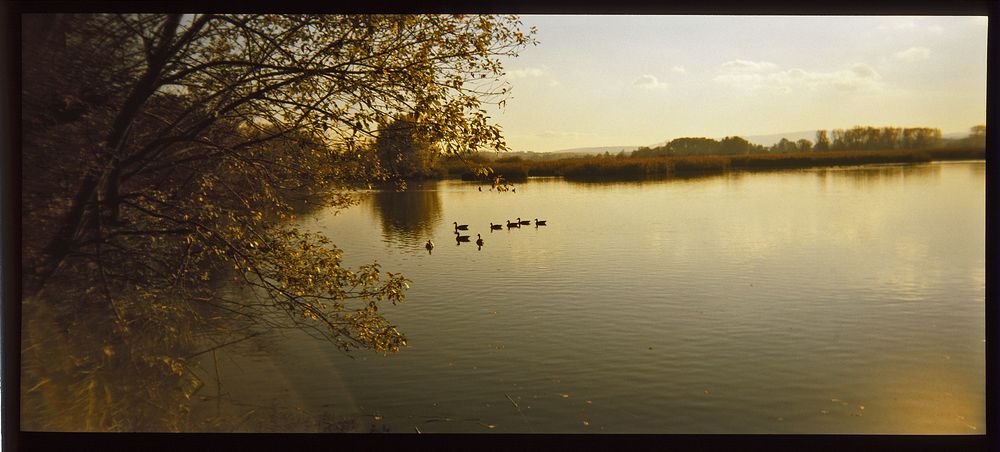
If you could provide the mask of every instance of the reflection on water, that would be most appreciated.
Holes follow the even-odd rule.
[[[845,182],[860,186],[900,181],[907,182],[925,181],[940,176],[942,165],[957,164],[967,165],[971,174],[982,176],[984,161],[974,162],[948,162],[928,164],[876,164],[870,165],[766,171],[736,171],[722,174],[688,175],[664,179],[647,179],[620,181],[613,180],[607,181],[593,180],[569,181],[565,182],[579,189],[600,191],[612,187],[645,187],[663,185],[686,186],[713,180],[724,180],[729,184],[738,184],[746,178],[778,172],[786,174],[790,173],[811,174],[822,184],[832,182]],[[548,180],[563,182],[560,178],[533,178],[533,182]]]
[[[825,168],[812,170],[820,182],[827,183],[834,181],[843,181],[859,186],[865,186],[902,181],[904,183],[926,183],[932,179],[940,177],[941,171],[941,164],[918,164],[914,165],[898,164],[881,164],[877,165]]]
[[[592,179],[588,180],[566,180],[557,177],[535,178],[530,179],[532,183],[545,182],[552,182],[569,184],[577,189],[600,191],[613,187],[649,187],[666,185],[679,186],[685,186],[696,185],[702,182],[714,180],[725,180],[736,183],[745,177],[752,176],[753,172],[735,171],[718,174],[685,174],[663,179],[611,180]]]
[[[969,394],[982,394],[985,389],[980,380],[970,377],[967,369],[963,369],[961,364],[952,363],[953,357],[945,354],[935,355],[928,353],[925,360],[935,365],[915,366],[905,373],[884,364],[880,366],[890,371],[881,373],[879,368],[873,369],[871,382],[881,389],[877,398],[872,399],[870,404],[882,408],[874,411],[869,407],[862,412],[883,425],[881,433],[920,433],[931,432],[972,434],[985,433],[986,428],[980,413],[984,410],[981,398]]]
[[[388,241],[394,241],[411,245],[425,243],[428,234],[441,220],[441,198],[439,193],[436,189],[435,182],[423,184],[414,184],[406,190],[400,191],[377,191],[371,197],[371,205],[380,220],[383,237]]]
[[[413,283],[404,306],[386,306],[385,315],[407,335],[409,346],[390,358],[360,354],[353,360],[328,346],[291,335],[268,338],[275,353],[245,357],[238,368],[259,383],[240,392],[266,401],[285,400],[310,413],[335,407],[338,414],[376,417],[392,431],[453,432],[820,433],[985,433],[985,165],[982,161],[725,174],[707,178],[616,183],[574,183],[556,179],[534,179],[505,194],[478,191],[476,185],[452,180],[425,184],[413,191],[373,193],[371,207],[316,214],[305,225],[326,232],[343,248],[347,266],[377,258],[386,270],[405,274]],[[548,219],[548,226],[492,230],[488,226],[517,218]],[[453,222],[469,225],[470,242],[455,247]],[[429,238],[438,244],[431,254],[423,246]],[[485,239],[481,248],[474,243],[478,233]]]

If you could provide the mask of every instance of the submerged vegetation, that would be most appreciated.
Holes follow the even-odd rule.
[[[270,328],[301,328],[331,341],[344,350],[367,349],[390,354],[406,344],[405,337],[378,309],[384,304],[403,302],[408,280],[374,262],[352,269],[343,266],[343,253],[324,237],[295,229],[296,204],[350,206],[352,189],[390,180],[412,167],[383,167],[372,149],[382,127],[397,118],[418,118],[423,135],[439,145],[432,151],[455,155],[479,149],[507,150],[503,137],[481,108],[484,102],[501,102],[508,94],[500,62],[535,41],[516,16],[370,15],[54,14],[23,16],[23,183],[21,428],[28,430],[188,430],[187,401],[203,384],[188,363],[193,356]]]

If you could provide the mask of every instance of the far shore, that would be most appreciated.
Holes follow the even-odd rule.
[[[655,179],[724,173],[730,171],[798,169],[816,167],[849,166],[869,164],[914,163],[948,160],[985,160],[985,150],[981,148],[937,148],[939,149],[876,151],[870,150],[731,155],[633,157],[600,156],[543,161],[501,158],[493,162],[482,163],[508,182],[524,182],[528,177],[543,176],[563,177],[568,180],[630,180]],[[447,178],[458,178],[469,181],[481,181],[465,163],[459,165],[451,164],[445,166],[439,175]]]

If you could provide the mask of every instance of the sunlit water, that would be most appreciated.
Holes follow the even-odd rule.
[[[218,359],[226,402],[236,415],[278,406],[313,415],[361,416],[392,432],[508,432],[787,433],[985,433],[985,162],[953,162],[906,166],[873,166],[762,173],[739,173],[707,178],[626,183],[573,183],[558,179],[533,179],[504,195],[461,181],[426,183],[403,193],[363,192],[360,205],[340,212],[322,211],[303,219],[303,226],[329,235],[353,267],[376,258],[386,271],[400,272],[413,281],[405,304],[383,311],[408,336],[409,346],[388,358],[360,351],[353,360],[328,344],[288,331],[227,348]],[[549,225],[491,232],[489,224],[516,219],[546,219]],[[452,231],[454,222],[470,224],[471,243],[457,244]],[[212,400],[195,408],[202,415],[220,407]],[[438,244],[430,254],[423,246],[429,238]],[[486,242],[480,250],[474,243],[478,232]]]

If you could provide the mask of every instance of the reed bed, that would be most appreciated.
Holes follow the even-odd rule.
[[[543,161],[533,161],[518,159],[501,159],[486,165],[511,182],[522,182],[530,176],[560,176],[570,180],[633,180],[715,174],[733,171],[773,170],[833,166],[849,166],[869,164],[904,163],[920,163],[939,160],[985,159],[985,150],[973,148],[941,148],[943,149],[864,151],[835,151],[768,154],[686,156],[673,156],[612,158],[604,157],[577,158]],[[460,177],[464,180],[479,180],[466,165],[452,165],[441,172],[451,177]]]

